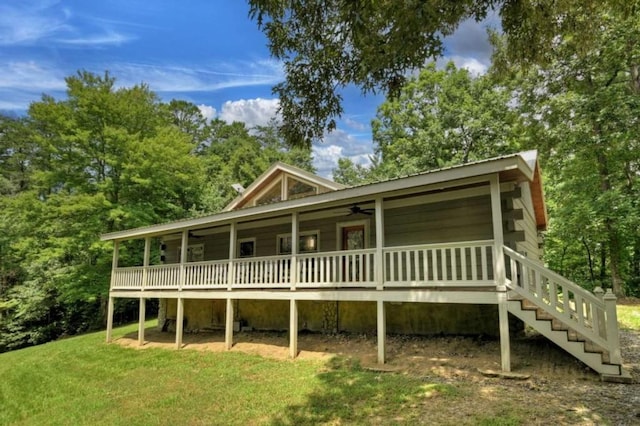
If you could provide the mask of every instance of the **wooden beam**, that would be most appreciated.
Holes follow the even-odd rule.
[[[384,256],[383,252],[384,244],[384,206],[382,197],[377,197],[375,200],[375,215],[376,237],[375,277],[376,281],[376,287],[379,291],[384,289]]]
[[[233,299],[228,298],[226,301],[226,311],[225,334],[225,349],[230,350],[233,345],[233,332],[234,312]]]
[[[295,290],[297,283],[298,279],[297,262],[297,256],[299,249],[298,247],[299,243],[299,216],[297,212],[293,212],[291,216],[291,248],[292,254],[290,272],[290,280],[291,290]]]
[[[500,187],[498,175],[496,174],[490,177],[490,183],[492,219],[494,243],[493,249],[494,275],[495,283],[499,290],[506,288],[506,281],[505,263],[503,249],[504,243],[504,239],[502,219],[502,213],[500,197]]]
[[[111,343],[112,339],[113,320],[114,308],[114,297],[110,296],[109,296],[108,300],[107,317],[106,339],[106,343]]]
[[[507,295],[506,291],[499,292],[499,301],[498,305],[499,315],[501,357],[501,366],[503,371],[507,372],[511,371],[510,354],[510,342],[509,323],[508,316]]]
[[[384,302],[380,300],[377,303],[377,358],[378,364],[385,364],[386,344],[386,312]]]
[[[228,259],[229,259],[227,275],[227,286],[228,290],[231,290],[234,283],[235,282],[234,265],[233,259],[236,257],[237,225],[235,221],[230,224],[230,231]]]
[[[289,350],[290,358],[295,358],[298,353],[298,308],[296,299],[292,299],[290,302],[290,342]]]
[[[179,290],[184,287],[186,279],[186,266],[188,246],[188,239],[189,237],[188,230],[184,230],[182,233],[181,245],[180,266]]]
[[[143,291],[147,285],[148,281],[148,269],[150,262],[150,242],[151,238],[146,236],[145,241],[143,261],[143,266],[142,287]]]
[[[115,242],[114,240],[114,245],[112,263],[111,279],[110,288],[113,288],[115,277],[115,272],[118,267],[119,257],[119,248],[120,242],[116,240]]]
[[[181,296],[177,300],[177,304],[176,327],[176,349],[181,349],[182,347],[183,334],[184,316],[184,300]]]
[[[143,347],[144,343],[144,339],[146,312],[146,299],[142,297],[139,300],[139,316],[138,339],[138,345]]]

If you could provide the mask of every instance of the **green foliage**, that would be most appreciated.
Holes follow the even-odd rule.
[[[512,96],[506,88],[496,85],[485,76],[472,77],[467,69],[457,69],[452,62],[439,71],[433,63],[422,70],[418,76],[410,80],[404,87],[397,98],[387,100],[379,108],[375,119],[372,124],[376,151],[381,160],[380,168],[384,175],[403,175],[491,157],[502,154],[516,152],[519,148],[515,131],[517,120],[516,111],[508,106]]]
[[[533,67],[525,74],[508,67],[502,44],[496,55],[496,70],[502,73],[498,76],[512,75],[528,132],[543,155],[543,164],[551,222],[545,245],[545,258],[553,268],[588,287],[612,286],[617,295],[636,291],[640,269],[638,265],[640,216],[638,181],[640,166],[640,123],[637,112],[640,108],[640,79],[638,75],[640,50],[635,42],[640,36],[637,14],[631,15],[603,4],[589,6],[571,18],[590,26],[597,22],[598,29],[586,39],[578,41],[579,29],[568,31],[547,49],[545,65]],[[597,15],[594,23],[587,23]]]
[[[406,80],[406,75],[443,54],[443,38],[453,33],[461,21],[468,19],[482,20],[492,9],[500,16],[502,29],[507,36],[505,58],[510,63],[524,66],[549,62],[553,55],[548,51],[564,34],[571,34],[574,46],[598,46],[600,7],[608,7],[627,17],[636,17],[638,12],[637,2],[585,0],[495,2],[490,0],[439,1],[364,1],[312,0],[301,2],[284,2],[280,0],[249,0],[251,16],[267,36],[272,56],[284,62],[285,81],[275,86],[274,91],[280,99],[284,121],[283,128],[287,139],[294,144],[309,144],[312,139],[322,139],[325,132],[335,129],[335,119],[343,113],[341,90],[352,83],[365,92],[384,92],[391,98],[397,97]]]
[[[208,124],[195,105],[176,99],[164,105],[146,85],[119,88],[110,74],[98,75],[82,71],[67,78],[67,98],[61,101],[45,95],[42,100],[31,104],[28,116],[23,119],[0,117],[0,352],[45,342],[67,334],[74,334],[99,327],[104,323],[112,255],[112,243],[99,242],[99,236],[104,233],[219,211],[235,196],[230,184],[237,182],[248,185],[276,160],[312,170],[310,150],[288,149],[275,124],[250,130],[242,123],[227,124],[218,120]],[[120,264],[136,265],[141,263],[142,241],[132,241],[122,245]],[[116,308],[116,319],[129,320],[136,307],[121,302]]]

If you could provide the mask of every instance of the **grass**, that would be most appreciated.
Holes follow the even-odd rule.
[[[419,375],[376,372],[361,368],[359,362],[339,356],[328,361],[310,360],[278,360],[237,352],[180,351],[151,348],[140,350],[104,343],[104,332],[97,332],[0,355],[0,424],[82,424],[137,425],[160,424],[259,424],[282,425],[317,424],[449,424],[513,425],[552,422],[580,422],[582,414],[566,408],[580,403],[575,395],[562,396],[555,393],[551,401],[546,392],[532,392],[526,383],[472,380],[469,374],[460,377],[440,375],[436,370]],[[619,305],[618,317],[623,327],[640,331],[640,305]],[[113,330],[115,338],[134,332],[138,326],[132,325]],[[533,383],[533,389],[546,389],[548,379]],[[591,420],[600,419],[595,411]]]
[[[67,339],[0,355],[0,424],[257,424],[366,423],[381,422],[389,418],[416,420],[405,408],[427,398],[459,398],[459,391],[453,386],[392,374],[381,374],[363,370],[357,363],[348,359],[336,358],[330,362],[274,360],[235,352],[223,353],[153,349],[139,350],[103,343],[105,333],[101,332]],[[134,325],[114,330],[114,338],[136,330]]]
[[[640,330],[640,304],[617,304],[617,313],[619,325],[623,328],[633,330]]]

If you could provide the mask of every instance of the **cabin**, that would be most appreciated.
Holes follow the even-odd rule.
[[[502,370],[510,371],[510,336],[527,324],[600,374],[604,380],[622,380],[630,376],[622,367],[614,295],[598,288],[593,294],[543,266],[539,235],[548,224],[540,168],[535,150],[349,188],[283,163],[276,163],[246,188],[238,187],[239,195],[221,213],[106,234],[100,238],[115,243],[108,307],[107,341],[111,341],[114,298],[138,299],[140,305],[139,342],[144,343],[145,300],[159,298],[159,327],[175,333],[176,348],[182,347],[183,332],[224,328],[226,348],[232,348],[234,333],[243,330],[289,330],[290,357],[298,355],[298,335],[301,330],[324,332],[371,332],[377,335],[378,363],[384,363],[387,333],[489,335],[500,338]],[[138,264],[120,262],[122,252],[129,260],[137,256]]]

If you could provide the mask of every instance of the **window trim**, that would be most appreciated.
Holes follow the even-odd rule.
[[[314,250],[308,251],[301,251],[301,245],[299,244],[297,254],[301,254],[316,253],[320,251],[320,230],[311,230],[307,231],[302,231],[298,233],[299,238],[311,235],[316,235],[316,246]],[[293,233],[284,233],[276,235],[276,251],[277,255],[291,255],[293,252],[285,253],[281,253],[281,239],[291,237]]]
[[[244,259],[254,257],[256,257],[256,247],[257,249],[256,241],[256,237],[250,237],[248,238],[242,238],[237,240],[236,254],[236,258],[240,259]],[[240,256],[240,248],[242,243],[247,243],[249,242],[253,243],[253,254],[250,256]]]

